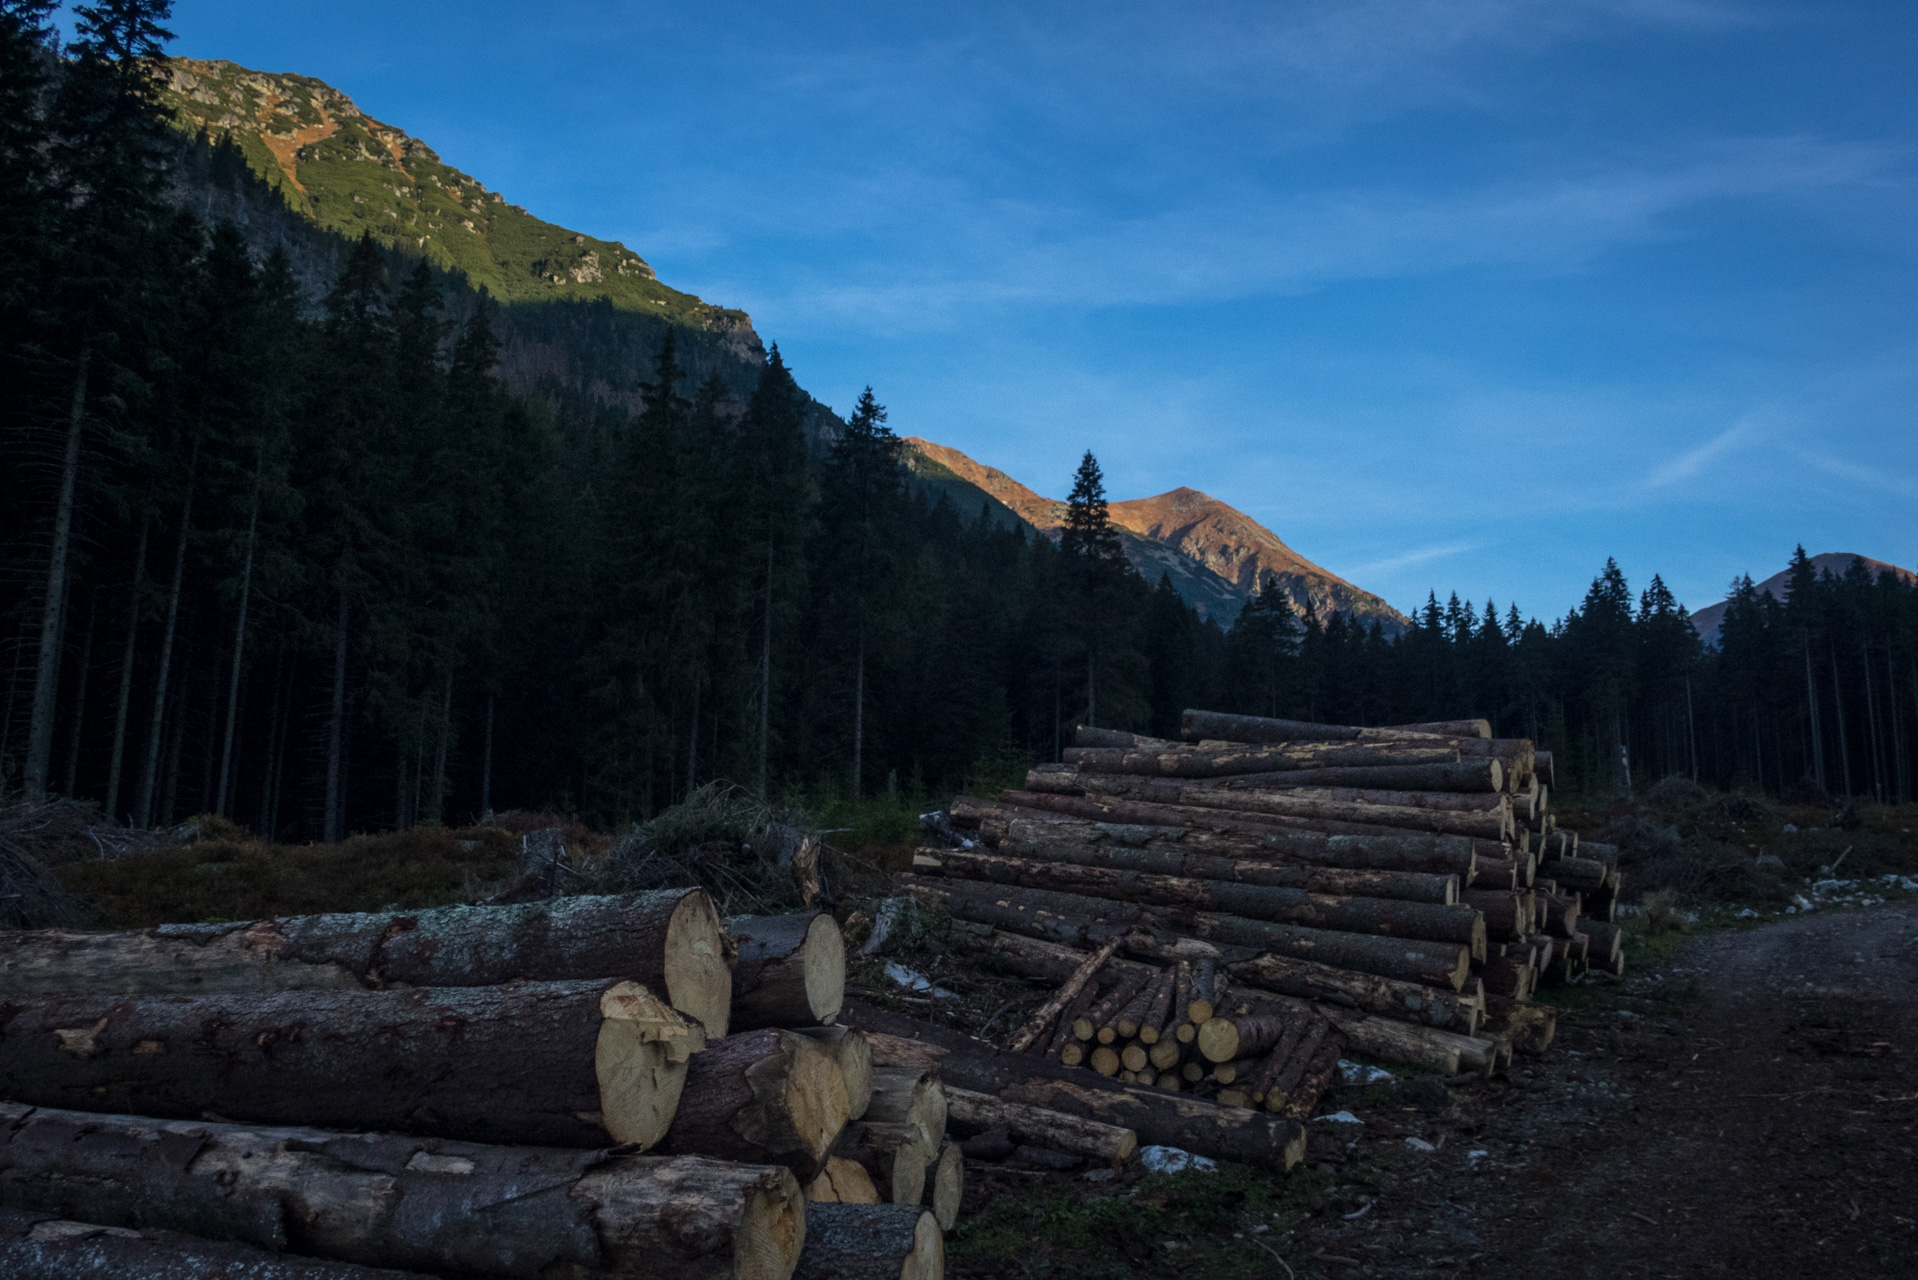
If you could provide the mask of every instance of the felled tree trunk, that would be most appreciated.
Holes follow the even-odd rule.
[[[1237,859],[1201,853],[1180,847],[1177,841],[1155,845],[1131,845],[1107,839],[1083,839],[1078,831],[1062,833],[1030,829],[1047,824],[1015,822],[993,849],[1000,856],[1133,872],[1282,888],[1339,896],[1358,896],[1440,904],[1457,902],[1458,876],[1417,872],[1356,870],[1256,859]],[[919,851],[942,869],[957,855],[956,866],[983,855],[969,851],[926,849]]]
[[[874,1065],[872,1100],[867,1115],[873,1122],[907,1125],[930,1160],[936,1156],[945,1133],[948,1107],[946,1095],[935,1068],[887,1063]]]
[[[1239,775],[1210,780],[1209,786],[1266,790],[1301,788],[1356,788],[1390,791],[1469,793],[1500,792],[1506,783],[1503,764],[1495,759],[1475,759],[1448,763],[1409,765],[1340,766]],[[1102,776],[1113,783],[1137,781],[1118,775],[1081,774],[1076,768],[1059,764],[1039,765],[1027,775],[1028,790],[1076,794],[1096,789],[1095,778]]]
[[[842,1016],[871,1036],[876,1062],[937,1067],[945,1084],[1133,1131],[1141,1143],[1175,1146],[1216,1158],[1236,1160],[1275,1170],[1286,1170],[1304,1156],[1304,1131],[1291,1122],[1245,1110],[1218,1106],[1199,1098],[1097,1080],[1089,1073],[1025,1055],[1008,1054],[963,1034],[882,1010],[851,998]]]
[[[1488,940],[1502,942],[1513,941],[1528,932],[1534,909],[1531,892],[1525,891],[1475,890],[1466,890],[1463,896],[1465,904],[1481,912],[1484,918]]]
[[[1056,1111],[1004,1100],[991,1094],[948,1086],[950,1118],[955,1127],[968,1135],[1003,1128],[1015,1142],[1039,1146],[1114,1163],[1123,1163],[1137,1153],[1138,1139],[1134,1130]]]
[[[1463,884],[1473,871],[1476,853],[1498,854],[1502,847],[1493,842],[1433,833],[1390,832],[1349,835],[1276,825],[1283,820],[1192,807],[1024,792],[1007,792],[1005,804],[954,801],[953,820],[973,819],[988,845],[997,845],[1019,818],[1039,819],[1038,809],[1082,820],[1085,831],[1104,823],[1166,828],[1142,833],[1145,847],[1172,847],[1229,857],[1286,861],[1361,870],[1406,871],[1459,875]],[[1062,824],[1055,834],[1067,834]]]
[[[732,974],[731,1029],[743,1031],[775,1026],[793,1028],[828,1024],[836,1015],[844,998],[845,956],[841,930],[831,915],[823,911],[781,916],[735,916],[725,922],[725,931],[737,948],[737,961]]]
[[[0,1004],[0,1096],[35,1104],[189,1119],[211,1112],[241,1120],[335,1128],[397,1130],[478,1142],[558,1146],[653,1145],[664,1135],[678,1103],[690,1056],[704,1046],[704,1033],[636,983],[596,980],[469,988],[280,992],[261,995],[62,997]]]
[[[851,1103],[833,1048],[795,1032],[769,1028],[716,1040],[694,1058],[663,1148],[669,1151],[731,1160],[786,1165],[806,1183],[816,1176],[846,1123]]]
[[[932,881],[900,874],[895,884],[926,906],[952,916],[1080,947],[1098,947],[1115,936],[1126,936],[1140,926],[1362,971],[1458,989],[1469,971],[1471,946],[1328,930],[1197,911],[1166,909],[1043,890],[1023,890],[1013,893],[963,881]]]
[[[793,1280],[942,1280],[944,1273],[943,1235],[933,1214],[914,1204],[863,1205],[813,1204],[806,1210],[806,1247],[799,1260]]]
[[[273,1254],[255,1247],[161,1230],[105,1226],[66,1220],[52,1214],[0,1209],[0,1274],[11,1280],[203,1280],[207,1277],[242,1277],[246,1280],[428,1280],[418,1273],[363,1267],[351,1263]]]
[[[803,1202],[797,1181],[783,1168],[551,1148],[502,1147],[395,1136],[100,1115],[0,1104],[0,1204],[108,1226],[164,1229],[376,1267],[533,1280],[554,1275],[689,1280],[776,1280],[791,1273],[804,1239]]]
[[[1187,908],[1333,930],[1462,943],[1482,950],[1485,927],[1475,907],[1357,896],[1334,896],[1294,888],[1165,875],[1075,863],[1013,858],[987,853],[948,851],[940,858],[943,875],[979,881],[1072,893],[1110,900],[1138,902],[1164,908]]]
[[[1432,793],[1292,788],[1258,789],[1165,779],[1083,773],[1077,775],[1083,794],[1226,811],[1245,816],[1319,820],[1416,831],[1427,831],[1502,840],[1513,827],[1508,803],[1503,795],[1473,796],[1467,804],[1402,803],[1369,797],[1415,797]]]
[[[710,1036],[726,1034],[732,988],[719,921],[707,894],[700,889],[672,889],[614,897],[577,897],[502,906],[451,907],[417,912],[322,915],[215,925],[168,925],[141,931],[101,933],[55,930],[0,934],[0,987],[15,994],[176,993],[195,994],[399,986],[491,986],[515,980],[630,979],[663,994],[672,1007],[699,1020]]]
[[[1461,758],[1458,749],[1448,742],[1437,747],[1343,743],[1232,747],[1217,749],[1183,748],[1148,750],[1117,748],[1067,748],[1063,754],[1065,763],[1088,773],[1122,773],[1152,776],[1200,778],[1337,766],[1450,763]]]
[[[1481,1012],[1477,999],[1432,986],[1366,974],[1314,962],[1268,954],[1229,965],[1227,971],[1240,983],[1295,997],[1327,1001],[1375,1015],[1400,1019],[1472,1035]]]

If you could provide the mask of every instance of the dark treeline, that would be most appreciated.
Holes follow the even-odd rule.
[[[496,314],[481,296],[372,241],[339,244],[337,279],[316,299],[277,252],[260,253],[233,224],[204,222],[167,200],[182,178],[249,181],[234,147],[173,132],[152,92],[166,4],[120,0],[75,8],[77,40],[54,57],[47,2],[0,0],[0,334],[7,396],[0,408],[0,678],[6,679],[0,762],[7,787],[75,795],[142,826],[217,811],[283,840],[471,817],[487,809],[555,806],[608,826],[645,818],[712,779],[813,794],[932,790],[1055,753],[1080,721],[1173,735],[1187,705],[1373,724],[1482,714],[1559,752],[1561,785],[1601,790],[1678,771],[1715,783],[1908,797],[1918,716],[1918,591],[1859,575],[1798,583],[1787,606],[1739,585],[1717,650],[1707,650],[1658,580],[1636,600],[1609,566],[1580,607],[1552,626],[1433,600],[1402,637],[1296,613],[1283,590],[1259,592],[1227,632],[1126,567],[1090,453],[1077,476],[1059,543],[915,490],[871,391],[822,443],[817,413],[773,348],[750,393],[684,370],[670,330],[636,408],[506,394],[495,373]]]

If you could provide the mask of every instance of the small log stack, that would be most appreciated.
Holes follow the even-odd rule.
[[[835,1023],[845,992],[845,956],[837,924],[825,913],[721,920],[702,889],[377,915],[334,915],[113,933],[50,931],[0,934],[0,1274],[111,1277],[116,1280],[233,1273],[278,1280],[353,1280],[425,1275],[786,1279],[799,1274],[937,1277],[963,1189],[963,1164],[946,1130],[947,1098],[936,1071],[880,1064],[864,1032]],[[882,1197],[863,1164],[833,1152],[876,1130],[896,1130],[918,1157],[919,1179]]]
[[[945,1077],[1003,1107],[1015,1103],[1020,1069],[1059,1092],[1073,1079],[1101,1089],[1173,1093],[1226,1110],[1308,1118],[1347,1052],[1454,1074],[1497,1072],[1515,1052],[1543,1053],[1552,1039],[1554,1012],[1529,998],[1539,986],[1625,968],[1621,932],[1611,921],[1620,881],[1615,851],[1557,827],[1548,805],[1552,761],[1528,740],[1494,740],[1484,720],[1370,728],[1186,711],[1179,743],[1108,730],[1080,729],[1062,764],[1032,769],[1022,790],[955,799],[949,815],[966,848],[921,850],[895,888],[952,919],[950,939],[1034,980],[1061,988],[1008,1048],[1043,1062],[1016,1069],[972,1046],[942,1044]],[[902,1038],[939,1045],[939,1036],[852,1007],[847,1018],[873,1032],[879,1060],[902,1054]],[[1142,1136],[1212,1155],[1204,1140],[1179,1142],[1149,1119],[1131,1126]],[[982,1129],[1013,1131],[969,1101]]]

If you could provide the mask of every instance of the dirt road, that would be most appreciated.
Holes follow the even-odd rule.
[[[1330,1178],[1323,1205],[1293,1236],[1288,1261],[1300,1276],[1551,1277],[1918,1277],[1918,903],[1808,916],[1699,941],[1662,970],[1635,977],[1565,1017],[1552,1055],[1506,1082],[1472,1084],[1446,1097],[1412,1087],[1357,1107],[1364,1128],[1317,1123],[1311,1160]]]

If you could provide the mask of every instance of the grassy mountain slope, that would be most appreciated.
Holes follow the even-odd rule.
[[[1376,620],[1391,635],[1407,626],[1406,618],[1382,599],[1360,589],[1298,555],[1269,530],[1232,507],[1197,490],[1183,487],[1155,497],[1114,502],[1108,507],[1130,561],[1150,581],[1168,574],[1182,597],[1203,615],[1229,627],[1257,583],[1275,575],[1299,612],[1309,603],[1322,619],[1336,612],[1367,625]],[[1065,520],[1066,503],[1039,495],[1005,473],[979,463],[959,451],[918,438],[907,439],[907,463],[923,482],[937,483],[963,511],[975,510],[982,499],[1048,536],[1056,537]]]

